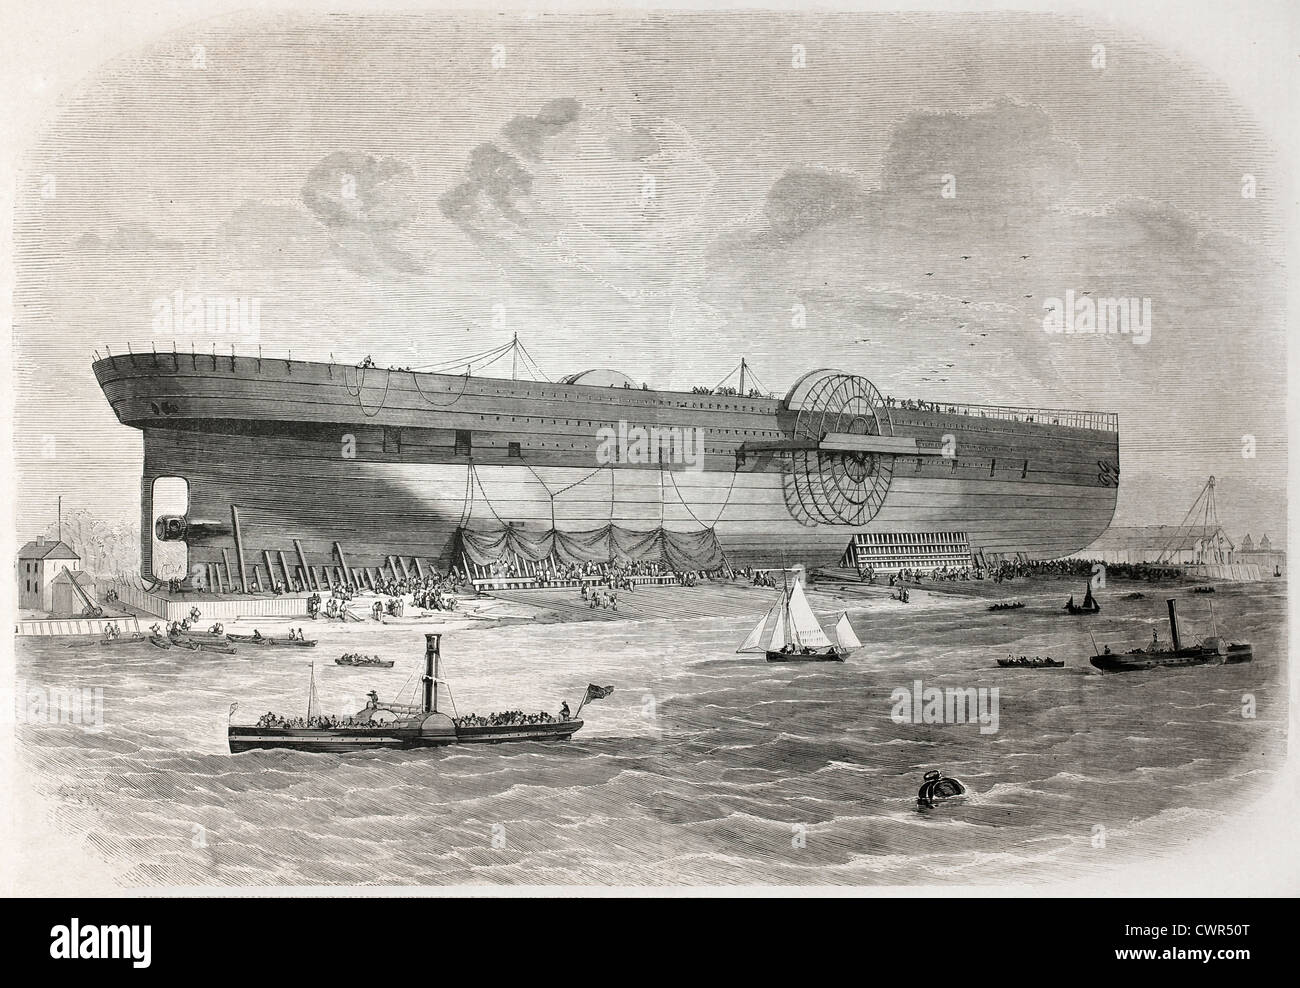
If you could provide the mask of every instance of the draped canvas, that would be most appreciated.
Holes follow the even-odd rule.
[[[516,556],[531,562],[542,562],[553,554],[561,564],[623,562],[656,562],[672,571],[717,570],[725,565],[725,557],[713,529],[680,532],[659,528],[639,530],[613,525],[606,525],[595,529],[576,531],[549,529],[528,529],[522,526],[503,526],[490,529],[464,528],[459,530],[461,549],[473,565],[484,566],[501,561],[513,562]]]

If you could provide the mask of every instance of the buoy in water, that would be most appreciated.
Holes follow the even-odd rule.
[[[932,770],[925,773],[923,783],[918,792],[917,799],[918,808],[932,808],[940,804],[965,796],[967,789],[958,779],[946,777],[939,771]]]

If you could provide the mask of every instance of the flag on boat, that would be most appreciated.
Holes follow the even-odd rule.
[[[576,717],[589,701],[606,698],[615,690],[612,686],[603,687],[593,684],[589,684],[586,690],[583,700],[579,703],[577,711],[574,715]]]
[[[601,687],[593,684],[589,684],[583,701],[584,706],[589,701],[606,698],[614,692],[614,687],[610,686],[606,687]]]

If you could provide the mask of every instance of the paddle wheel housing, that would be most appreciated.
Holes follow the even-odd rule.
[[[893,426],[889,411],[876,387],[867,378],[823,368],[802,376],[785,398],[786,411],[794,413],[793,438],[807,445],[789,451],[789,468],[783,485],[787,506],[795,518],[808,525],[824,524],[862,526],[871,520],[883,505],[894,473],[895,457],[892,453],[829,449],[824,446],[828,436],[893,437]]]

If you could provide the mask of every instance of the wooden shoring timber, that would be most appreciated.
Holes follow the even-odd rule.
[[[232,529],[239,572],[241,591],[248,594],[249,586],[245,564],[241,531],[239,521],[239,512],[237,506],[231,505]]]
[[[350,586],[354,584],[353,575],[346,559],[341,543],[337,541],[333,543],[334,550],[337,555],[343,571],[345,584]]]
[[[286,560],[283,550],[277,550],[277,553],[284,578],[286,591],[291,591],[293,583],[293,578]]]
[[[304,550],[299,539],[292,539],[299,562],[304,574],[304,590],[319,590],[319,585],[316,581],[310,566],[308,565]]]

